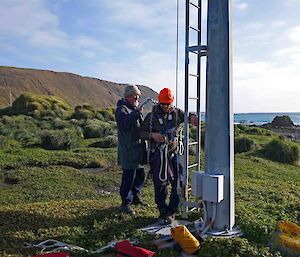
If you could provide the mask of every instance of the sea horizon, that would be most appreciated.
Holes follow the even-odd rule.
[[[234,122],[235,124],[256,125],[261,125],[269,123],[271,123],[276,116],[281,116],[285,115],[289,116],[295,125],[300,125],[300,112],[253,112],[250,112],[246,113],[234,113]],[[201,120],[205,121],[205,112],[201,112]]]

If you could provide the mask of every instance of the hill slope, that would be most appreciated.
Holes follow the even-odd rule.
[[[13,101],[15,99],[21,94],[25,92],[30,92],[38,94],[59,96],[72,106],[87,103],[97,107],[108,107],[115,106],[117,100],[123,95],[124,87],[128,84],[121,84],[88,77],[83,77],[75,74],[63,72],[56,72],[44,70],[28,69],[9,67],[0,66],[0,106],[5,106],[9,105],[9,91],[11,91]],[[156,99],[157,93],[148,87],[144,86],[139,86],[142,92],[142,99],[148,97]]]

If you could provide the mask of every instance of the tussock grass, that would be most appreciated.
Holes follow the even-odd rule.
[[[67,113],[71,111],[71,107],[58,97],[41,95],[38,95],[30,93],[24,93],[15,100],[12,105],[12,112],[16,115],[22,114],[26,114],[31,115],[32,113],[35,117],[44,116],[63,116]]]
[[[282,140],[277,139],[273,139],[273,140],[266,144],[261,150],[261,155],[269,159],[283,163],[292,164],[297,164],[299,160],[299,150],[298,146],[292,143],[289,143]]]
[[[118,189],[122,172],[116,164],[116,148],[96,148],[109,138],[115,139],[116,127],[112,119],[114,110],[96,110],[89,106],[83,106],[78,109],[92,113],[94,117],[85,119],[65,118],[55,114],[36,118],[24,115],[0,117],[0,256],[28,256],[37,254],[38,250],[21,248],[24,242],[38,242],[51,238],[95,250],[113,240],[129,238],[138,238],[144,247],[155,251],[158,257],[177,257],[181,254],[175,250],[156,251],[150,242],[154,237],[137,231],[137,229],[154,222],[158,215],[154,200],[153,184],[149,179],[143,191],[143,198],[151,205],[147,208],[134,207],[138,214],[136,218],[120,213],[117,207],[121,204]],[[255,149],[235,154],[235,182],[236,224],[242,228],[244,234],[243,238],[225,239],[206,239],[198,256],[246,257],[281,257],[281,253],[269,251],[268,244],[270,234],[275,228],[276,222],[280,220],[288,220],[292,222],[299,222],[300,204],[300,166],[281,163],[266,159],[260,154],[261,149],[279,135],[259,128],[252,129],[241,125],[236,127],[235,134],[240,137],[246,137],[255,143]],[[72,129],[81,139],[78,146],[69,150],[48,150],[40,148],[41,135],[47,130],[56,133],[64,129]],[[92,134],[101,127],[99,136],[104,138],[82,138],[83,134],[87,135],[87,126],[93,127]],[[202,210],[192,214],[189,219],[193,220],[203,216]],[[83,252],[72,256],[86,256]],[[107,146],[113,146],[108,139]],[[203,170],[203,150],[201,166]],[[300,144],[296,142],[295,147],[299,148]],[[191,135],[196,136],[193,129]],[[287,138],[284,143],[290,143]],[[38,105],[29,107],[33,109]]]
[[[4,225],[0,229],[1,252],[18,256],[34,255],[36,251],[21,248],[23,242],[36,242],[51,238],[75,244],[91,249],[96,249],[113,240],[137,237],[148,248],[154,250],[151,245],[152,236],[140,233],[137,229],[154,222],[158,214],[153,199],[152,183],[148,182],[143,193],[145,200],[151,204],[147,209],[135,208],[138,214],[137,219],[117,212],[120,201],[118,190],[121,172],[114,162],[116,156],[115,149],[79,148],[72,151],[49,151],[38,148],[25,149],[20,146],[15,152],[1,151],[1,181],[12,182],[8,187],[0,188],[0,223]],[[298,166],[281,164],[253,156],[248,154],[237,154],[235,160],[236,223],[241,226],[244,233],[244,238],[228,239],[206,239],[201,252],[201,256],[231,256],[282,256],[278,253],[271,253],[267,246],[270,234],[275,228],[276,221],[284,219],[296,222],[299,211],[300,194],[298,189],[300,185],[300,174]],[[94,158],[102,165],[101,171],[95,173],[78,170],[78,166],[84,167],[85,163],[92,163]],[[158,256],[181,256],[175,250],[158,251]],[[100,189],[109,190],[110,194],[103,194]],[[192,215],[195,219],[203,214],[196,213]]]
[[[254,140],[253,140],[249,138],[244,136],[245,137],[239,137],[235,138],[234,145],[234,149],[235,153],[239,153],[251,151],[255,148],[255,144]]]

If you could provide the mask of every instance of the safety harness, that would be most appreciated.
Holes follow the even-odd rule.
[[[159,180],[162,182],[166,182],[168,179],[168,170],[171,178],[174,178],[174,174],[172,172],[171,165],[169,162],[169,158],[171,158],[178,154],[181,155],[183,154],[183,147],[182,136],[178,136],[176,135],[178,124],[177,126],[178,120],[178,110],[175,108],[172,112],[168,113],[166,125],[164,122],[164,118],[158,110],[158,105],[154,105],[152,111],[150,115],[149,132],[152,133],[153,131],[153,122],[154,118],[158,120],[160,127],[159,133],[163,135],[165,139],[163,143],[156,143],[154,149],[149,146],[148,159],[151,152],[159,151],[160,164],[159,173]],[[179,170],[179,164],[177,160],[177,173]],[[171,148],[169,148],[170,145],[175,145]],[[174,115],[171,114],[175,111]],[[179,134],[182,135],[182,133]],[[180,184],[177,185],[180,186]]]

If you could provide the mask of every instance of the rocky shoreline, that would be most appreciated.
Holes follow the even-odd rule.
[[[295,140],[300,141],[300,126],[296,126],[293,128],[280,127],[276,127],[268,128],[272,131],[288,138],[292,140]]]
[[[268,129],[272,131],[288,138],[292,140],[295,140],[300,141],[300,126],[294,125],[289,116],[276,116],[272,122],[267,124],[262,125],[261,127]]]

